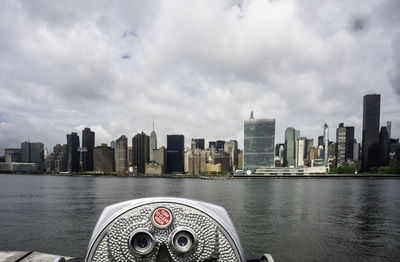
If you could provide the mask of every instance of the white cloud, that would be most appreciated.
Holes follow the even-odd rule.
[[[80,2],[26,1],[0,2],[0,152],[6,147],[14,147],[24,140],[42,141],[50,148],[57,143],[66,143],[65,135],[73,131],[81,133],[82,127],[91,127],[96,133],[96,144],[107,143],[125,133],[129,139],[142,130],[149,133],[154,119],[160,144],[166,144],[166,134],[184,133],[187,145],[192,137],[211,139],[237,139],[242,147],[243,120],[248,118],[253,108],[257,118],[276,118],[276,143],[283,141],[285,127],[292,126],[301,130],[302,135],[315,138],[322,133],[322,126],[325,121],[330,125],[331,140],[335,140],[334,133],[339,122],[355,126],[357,140],[361,139],[362,109],[362,96],[367,93],[382,93],[381,124],[392,119],[392,135],[400,136],[400,116],[397,109],[400,97],[399,65],[400,7],[397,1],[329,1],[255,1],[165,1],[127,2],[91,1]]]

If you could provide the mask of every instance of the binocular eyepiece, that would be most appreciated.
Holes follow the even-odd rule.
[[[133,200],[112,205],[105,208],[100,217],[94,229],[84,262],[141,261],[170,262],[175,261],[181,262],[190,261],[235,261],[242,262],[246,261],[239,238],[232,222],[224,208],[210,203],[181,198],[148,198]],[[251,261],[273,261],[271,255],[265,255],[260,259]]]

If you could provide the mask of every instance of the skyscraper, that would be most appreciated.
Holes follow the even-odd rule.
[[[390,140],[391,136],[391,130],[392,122],[391,121],[387,121],[387,125],[385,126],[387,126],[387,130],[389,138]]]
[[[296,167],[296,140],[300,138],[300,131],[296,130],[292,127],[288,127],[285,132],[285,136],[284,159],[284,165],[287,167]]]
[[[305,164],[304,159],[306,147],[306,138],[304,137],[302,137],[296,140],[296,167],[303,167]]]
[[[150,161],[154,161],[153,152],[153,150],[157,149],[157,138],[156,133],[154,127],[154,120],[153,123],[153,129],[150,135],[150,140],[149,147],[150,145],[149,151],[150,157]]]
[[[112,172],[113,170],[114,149],[110,147],[107,146],[107,144],[101,144],[101,146],[98,146],[94,148],[93,153],[93,161],[94,165],[93,169],[94,171],[103,172]]]
[[[336,163],[337,167],[346,165],[346,164],[349,160],[353,161],[354,143],[354,127],[345,127],[343,123],[340,123],[336,131]]]
[[[224,147],[225,141],[221,140],[217,140],[216,143],[216,150],[219,151],[223,151],[224,149]]]
[[[324,144],[323,140],[323,136],[319,136],[318,139],[318,146],[323,146]]]
[[[389,164],[389,157],[390,143],[390,139],[388,133],[387,127],[383,126],[382,126],[380,131],[379,138],[379,166],[388,166]]]
[[[80,162],[80,156],[78,150],[80,144],[79,141],[79,137],[76,132],[72,132],[71,134],[67,134],[67,150],[68,154],[67,167],[67,171],[70,172],[79,172]]]
[[[82,171],[93,171],[93,151],[95,143],[95,133],[90,130],[90,128],[84,128],[84,130],[82,130],[82,147],[87,148],[85,149],[87,150],[82,152]]]
[[[369,95],[365,95],[363,99],[363,116],[362,139],[362,171],[369,171],[370,167],[374,167],[379,165],[379,135],[380,113],[380,94],[371,94]]]
[[[244,121],[244,170],[251,170],[253,173],[256,169],[274,167],[274,155],[275,133],[275,119],[253,119],[249,119]],[[255,116],[252,114],[253,118]]]
[[[115,157],[115,164],[116,172],[121,173],[126,173],[128,170],[128,141],[126,136],[122,135],[121,137],[116,140]]]
[[[44,160],[44,147],[43,143],[37,142],[33,143],[29,142],[25,142],[21,143],[21,162],[28,162],[41,164]]]
[[[238,167],[238,144],[236,140],[231,140],[224,143],[224,151],[230,154],[232,171],[235,171]]]
[[[329,138],[329,132],[328,125],[325,123],[323,127],[323,133],[324,133],[323,137],[324,147],[324,160],[325,166],[328,166],[328,154]]]
[[[150,148],[149,143],[149,136],[148,136],[143,132],[135,135],[132,139],[132,158],[133,166],[137,166],[137,173],[143,174],[145,173],[145,169],[146,163],[150,162],[149,161],[150,156],[149,151]]]
[[[209,141],[209,148],[210,150],[213,146],[215,150],[216,148],[216,142],[214,141]]]
[[[167,173],[175,173],[180,174],[184,173],[184,136],[182,135],[167,135]]]
[[[204,150],[205,144],[205,143],[204,139],[194,139],[195,141],[195,149],[199,149]]]

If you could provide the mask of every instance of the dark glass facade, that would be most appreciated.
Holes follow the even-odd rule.
[[[144,132],[137,134],[133,137],[132,142],[132,158],[133,166],[137,166],[137,173],[144,174],[145,172],[145,167],[147,162],[148,164],[150,157],[149,148],[149,141],[150,139]]]
[[[257,169],[274,167],[274,155],[275,133],[275,119],[250,119],[244,121],[244,170],[249,170],[254,171]]]
[[[112,172],[114,168],[114,149],[110,147],[109,147],[105,144],[100,145],[102,146],[98,146],[94,148],[93,153],[94,171],[105,172]]]
[[[390,140],[388,132],[387,127],[381,127],[379,138],[379,165],[382,166],[388,166],[389,164],[389,158],[390,144]]]
[[[82,152],[82,171],[93,171],[93,153],[95,142],[95,133],[90,130],[90,128],[85,128],[82,132],[82,147],[86,148],[86,152]]]
[[[182,135],[167,135],[167,173],[175,173],[180,174],[184,173],[184,136]]]
[[[37,163],[38,165],[39,170],[44,170],[44,147],[43,143],[38,142],[36,143],[25,142],[21,143],[21,162],[24,162]]]
[[[198,149],[204,150],[205,148],[204,149],[205,144],[205,140],[203,139],[195,139],[195,148]]]
[[[379,135],[380,113],[380,94],[374,94],[372,95],[365,95],[363,99],[363,115],[362,138],[362,171],[368,171],[371,167],[375,167],[379,165]]]
[[[219,151],[224,151],[224,147],[225,141],[221,140],[217,140],[216,143],[216,150]]]
[[[343,166],[347,164],[348,160],[349,160],[353,161],[354,147],[355,140],[354,137],[354,127],[345,127],[343,123],[340,123],[336,131],[336,166]]]
[[[319,136],[318,139],[318,146],[323,146],[324,144],[323,140],[323,136]]]
[[[39,163],[43,161],[44,159],[44,145],[41,143],[35,143],[25,142],[21,144],[21,161],[24,162]]]
[[[214,141],[209,141],[209,148],[210,150],[213,146],[215,150],[216,148],[216,142]]]
[[[79,172],[80,166],[80,157],[78,149],[79,145],[80,145],[79,140],[79,136],[74,132],[70,133],[72,134],[67,134],[67,150],[68,154],[67,167],[67,171],[70,172]]]

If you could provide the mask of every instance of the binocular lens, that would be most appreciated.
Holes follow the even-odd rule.
[[[171,247],[178,253],[183,254],[187,253],[191,251],[195,248],[197,241],[197,240],[191,230],[184,228],[186,229],[178,229],[173,232],[171,237],[170,242]]]
[[[133,252],[138,255],[143,256],[149,254],[153,250],[155,243],[154,239],[150,232],[146,230],[142,230],[138,231],[135,231],[130,240],[130,247]]]
[[[175,237],[174,243],[178,248],[180,250],[183,252],[185,252],[189,251],[193,243],[192,238],[193,237],[186,232],[179,232]]]

